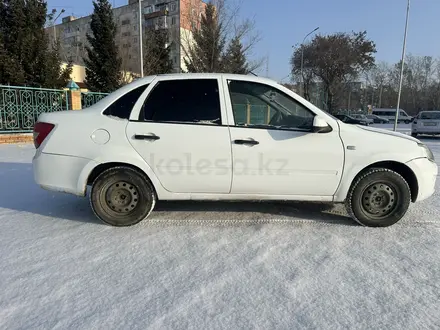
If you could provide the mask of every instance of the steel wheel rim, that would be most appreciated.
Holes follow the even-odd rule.
[[[366,214],[372,218],[377,219],[381,219],[388,216],[394,212],[398,204],[398,195],[395,188],[392,184],[383,182],[376,182],[371,184],[365,188],[362,194],[361,206],[363,210]]]
[[[109,186],[106,190],[105,195],[105,203],[108,208],[119,215],[125,215],[130,213],[135,210],[139,202],[139,193],[136,187],[128,182],[124,181],[117,181]]]

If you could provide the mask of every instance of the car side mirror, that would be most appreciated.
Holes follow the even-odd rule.
[[[332,131],[332,129],[330,125],[323,119],[321,117],[315,116],[313,122],[313,126],[312,131],[315,133],[328,133]]]

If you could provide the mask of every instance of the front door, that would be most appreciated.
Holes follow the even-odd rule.
[[[126,130],[127,137],[132,145],[152,169],[165,189],[171,192],[180,193],[229,193],[232,179],[231,166],[232,161],[229,130],[227,126],[222,126],[224,107],[219,95],[219,81],[215,79],[180,79],[168,80],[162,77],[151,90],[141,108],[138,121],[130,121]]]
[[[233,160],[233,181],[231,193],[242,194],[260,194],[310,196],[333,196],[338,186],[342,175],[344,156],[343,146],[337,128],[329,133],[312,133],[314,113],[296,100],[273,86],[248,81],[228,80],[224,82],[229,88],[228,102],[229,110],[234,120],[231,130],[231,136]]]

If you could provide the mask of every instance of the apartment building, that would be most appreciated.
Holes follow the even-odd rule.
[[[185,54],[184,49],[192,40],[192,30],[199,23],[201,15],[206,4],[200,0],[142,0],[141,5],[141,17],[143,34],[147,28],[167,29],[169,33],[169,47],[171,47],[171,57],[175,72],[180,72],[181,68],[185,69],[184,60]],[[139,8],[139,0],[129,0],[127,5],[119,7],[113,9],[113,14],[117,27],[116,43],[122,59],[122,69],[127,72],[140,73]],[[87,44],[86,34],[91,32],[90,26],[91,16],[81,17],[69,16],[62,18],[62,23],[45,28],[51,40],[59,39],[61,47],[60,52],[63,61],[71,61],[78,65],[84,65],[83,58],[87,56],[85,48]]]

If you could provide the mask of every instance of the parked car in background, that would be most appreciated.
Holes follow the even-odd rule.
[[[372,114],[367,114],[366,117],[372,120],[373,120],[374,123],[378,123],[383,124],[389,123],[389,119]]]
[[[368,118],[366,115],[362,114],[351,114],[350,116],[356,119],[363,120],[369,125],[374,123],[373,119]]]
[[[148,217],[157,200],[288,200],[344,203],[350,215],[362,225],[378,227],[390,226],[400,220],[405,214],[411,202],[424,200],[433,194],[438,170],[433,154],[428,147],[415,138],[395,132],[343,123],[288,89],[271,80],[248,75],[216,74],[169,74],[142,78],[120,88],[83,111],[66,111],[42,114],[34,127],[34,140],[36,151],[33,161],[34,180],[45,189],[85,196],[89,185],[91,207],[98,218],[110,225],[119,226],[133,225]],[[255,110],[262,118],[252,115]]]
[[[367,120],[355,118],[349,115],[342,114],[338,114],[334,116],[346,124],[351,124],[360,125],[369,126],[369,122]]]
[[[396,116],[396,109],[386,109],[376,108],[378,109],[373,109],[372,115],[376,115],[387,119],[390,121],[394,121]],[[412,119],[412,117],[407,114],[404,110],[400,109],[398,119],[398,123],[403,123],[407,124],[411,123]]]
[[[420,134],[429,135],[435,135],[440,134],[440,111],[421,111],[414,119],[412,123],[411,132],[412,137],[416,137]]]

